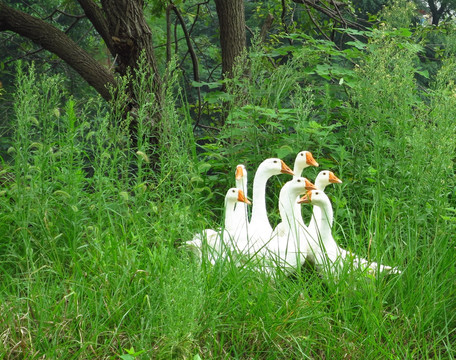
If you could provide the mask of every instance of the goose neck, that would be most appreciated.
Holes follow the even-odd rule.
[[[331,229],[333,221],[333,210],[331,205],[328,199],[328,202],[324,202],[323,204],[317,205],[320,209],[319,213],[318,218],[315,219],[322,239],[324,241],[331,238]]]
[[[266,205],[266,201],[265,197],[266,193],[266,185],[268,178],[270,177],[259,169],[256,174],[253,183],[252,209],[251,222],[253,222],[259,219],[261,220],[267,217]]]
[[[236,202],[232,201],[226,201],[225,204],[225,220],[224,225],[225,223],[225,228],[229,228],[232,226],[234,219],[234,210]]]

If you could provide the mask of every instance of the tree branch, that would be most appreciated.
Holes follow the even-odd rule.
[[[166,63],[168,64],[171,60],[171,43],[172,39],[171,32],[171,8],[175,5],[171,4],[167,6],[166,11],[166,35],[167,33],[166,40]]]
[[[339,23],[344,24],[348,27],[361,30],[365,30],[364,26],[356,22],[348,20],[342,17],[339,12],[332,9],[328,7],[324,6],[324,4],[321,5],[317,4],[317,0],[292,0],[293,2],[307,5],[324,14],[330,18],[338,22]],[[340,5],[340,3],[335,2],[334,5]]]
[[[281,0],[282,9],[281,16],[281,21],[284,28],[285,33],[288,34],[289,34],[289,30],[287,25],[286,22],[286,2],[285,0]],[[293,41],[292,39],[288,39],[290,45],[293,45]]]
[[[83,78],[100,93],[102,97],[108,101],[112,98],[107,86],[109,84],[115,86],[116,83],[113,75],[104,67],[96,61],[63,32],[48,23],[44,21],[12,8],[8,6],[2,1],[0,1],[0,31],[12,31],[31,40],[45,49],[55,54],[63,60],[75,70]]]
[[[58,9],[55,9],[52,13],[44,18],[42,18],[43,20],[52,19],[53,21],[54,14],[58,13],[63,15],[67,17],[78,19],[80,19],[86,17],[86,15],[76,15],[68,13]]]
[[[332,41],[331,40],[323,31],[315,20],[311,13],[311,12],[308,5],[306,4],[304,4],[306,11],[312,22],[318,30],[322,36],[324,36],[328,41]]]
[[[193,68],[194,72],[194,79],[195,81],[199,81],[199,74],[198,61],[194,50],[191,41],[188,31],[183,18],[181,14],[177,8],[173,3],[172,5],[172,9],[176,15],[181,25],[182,30],[183,30],[187,45],[192,61]]]
[[[116,53],[114,49],[114,43],[109,31],[108,25],[102,10],[94,1],[90,0],[77,0],[84,11],[84,12],[89,20],[93,25],[105,42],[112,56],[115,57]]]
[[[180,12],[175,5],[171,3],[172,9],[177,17],[181,25],[181,27],[184,33],[187,45],[192,61],[194,77],[194,81],[199,82],[199,71],[198,60],[192,44],[191,39],[183,18]],[[197,88],[198,98],[198,113],[197,124],[199,123],[201,116],[201,110],[202,112],[201,105],[202,101],[201,100],[201,91],[199,87]]]

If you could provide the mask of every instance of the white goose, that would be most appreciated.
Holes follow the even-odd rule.
[[[304,169],[310,166],[313,166],[318,167],[319,165],[315,160],[311,152],[307,151],[300,151],[302,152],[298,153],[295,159],[293,171],[294,173],[294,177],[300,177]]]
[[[234,239],[237,239],[241,236],[247,232],[248,222],[248,204],[245,202],[236,202],[235,207],[234,213],[233,234]],[[236,166],[235,176],[236,184],[236,188],[240,189],[243,191],[245,198],[248,198],[247,179],[247,171],[244,165],[240,164]]]
[[[311,152],[307,151],[302,151],[297,154],[297,155],[295,159],[293,171],[295,175],[294,174],[294,178],[301,177],[303,170],[307,168],[308,167],[313,166],[318,167],[319,165],[315,160]],[[295,211],[300,211],[301,207],[300,204],[297,203],[299,199],[299,195],[296,199],[295,203],[295,207],[296,207]]]
[[[236,202],[242,202],[247,204],[251,204],[249,200],[244,195],[243,190],[235,188],[230,188],[227,192],[225,198],[225,210],[224,229],[217,231],[210,229],[205,229],[200,233],[195,235],[192,240],[185,243],[193,252],[197,254],[200,259],[206,257],[213,264],[225,254],[227,246],[230,246],[233,234],[235,232],[237,219],[235,217],[234,210]]]
[[[312,248],[319,248],[319,230],[316,219],[321,219],[321,208],[318,206],[313,206],[312,215],[308,228],[307,228],[309,236],[308,235],[309,245]],[[342,183],[342,181],[334,175],[334,173],[328,170],[322,170],[317,176],[315,180],[315,185],[316,189],[324,192],[325,189],[328,185],[338,183]],[[315,263],[314,255],[311,252],[308,259],[312,262]],[[333,219],[331,217],[329,225],[332,228]]]
[[[308,191],[316,188],[308,179],[301,177],[296,177],[287,183],[281,188],[279,199],[279,209],[282,221],[274,230],[270,240],[261,252],[267,260],[271,260],[279,267],[289,273],[296,270],[305,261],[308,251],[304,221],[302,219],[300,206],[296,207],[296,198]],[[266,271],[269,271],[266,266]]]
[[[259,250],[271,237],[272,229],[267,215],[266,202],[266,185],[269,178],[275,175],[284,174],[294,175],[293,171],[281,160],[277,158],[270,158],[263,161],[259,166],[256,172],[253,183],[253,200],[251,219],[247,228],[247,232],[238,237],[236,244],[236,250],[245,254],[252,254]]]
[[[400,273],[401,271],[396,268],[379,264],[375,262],[370,263],[365,259],[351,254],[338,246],[332,235],[331,226],[333,219],[333,210],[330,200],[324,192],[320,190],[311,190],[298,201],[301,203],[310,203],[321,208],[320,218],[316,218],[318,230],[319,247],[311,249],[315,258],[315,264],[318,270],[330,273],[336,276],[339,274],[347,262],[351,257],[353,260],[353,266],[361,269],[366,270],[370,273],[375,273],[376,270],[382,271],[386,271],[390,273]]]
[[[293,174],[294,172],[293,179],[300,178],[303,170],[308,167],[313,166],[318,167],[319,165],[315,160],[311,152],[307,151],[302,151],[297,154],[294,163]],[[301,206],[298,202],[300,197],[298,193],[293,204],[295,208],[294,211],[296,213],[301,212]],[[308,232],[307,227],[302,220],[302,216],[300,214],[299,218],[301,221],[302,229]],[[282,225],[282,223],[279,223],[276,228],[279,232],[282,227],[287,228],[288,225]],[[280,206],[280,197],[279,199],[279,208]]]

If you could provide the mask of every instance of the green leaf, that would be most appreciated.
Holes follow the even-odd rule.
[[[428,70],[415,70],[416,73],[426,78],[427,79],[429,79],[429,74]]]
[[[285,146],[282,146],[278,149],[275,150],[275,152],[278,158],[284,158],[290,154],[294,154],[295,151],[289,146],[287,145],[283,145]]]
[[[345,44],[350,45],[351,45],[355,47],[360,50],[364,50],[367,46],[366,44],[362,42],[357,40],[358,41],[350,41]]]
[[[125,355],[120,355],[120,358],[123,360],[135,360],[135,357],[129,354],[123,354]]]
[[[211,168],[211,164],[207,163],[202,163],[198,165],[198,172],[201,173],[205,173]]]

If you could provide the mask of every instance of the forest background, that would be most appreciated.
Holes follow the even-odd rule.
[[[453,359],[456,354],[456,197],[454,168],[456,137],[456,39],[453,1],[315,1],[310,0],[226,1],[59,1],[0,1],[0,359],[88,358],[101,359],[225,359]],[[344,183],[328,190],[335,212],[334,236],[340,245],[371,260],[399,267],[403,274],[374,277],[353,272],[336,279],[323,279],[313,269],[303,268],[292,279],[281,273],[275,281],[247,265],[239,268],[228,262],[202,266],[180,245],[204,228],[217,228],[223,224],[223,198],[228,188],[234,186],[234,167],[241,162],[247,166],[250,182],[259,163],[267,157],[280,157],[291,166],[298,151],[311,150],[321,168],[307,169],[304,175],[313,180],[320,169],[331,169]],[[288,180],[283,174],[268,181],[268,208],[272,225],[279,222],[277,203],[280,186]],[[303,208],[305,218],[310,217],[310,208]]]

